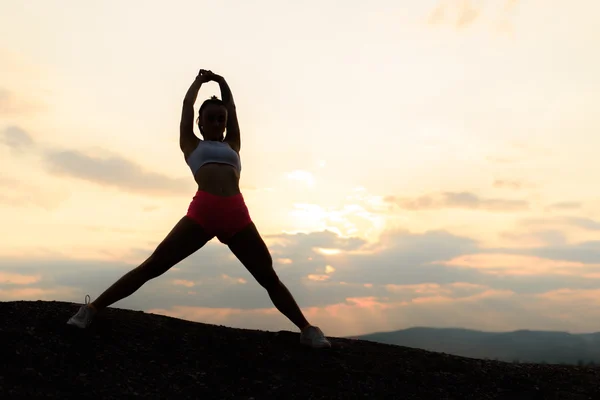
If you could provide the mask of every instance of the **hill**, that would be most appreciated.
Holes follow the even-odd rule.
[[[474,330],[450,328],[430,328],[416,327],[403,330],[388,332],[380,332],[352,337],[357,339],[417,348],[474,358],[487,358],[510,362],[514,361],[538,363],[577,364],[600,363],[600,333],[578,334],[573,334],[566,332],[542,331],[521,330],[510,332],[485,332]]]
[[[297,333],[238,329],[193,322],[140,312],[113,308],[106,310],[89,330],[84,331],[65,325],[66,320],[78,308],[75,304],[53,301],[0,302],[0,350],[0,399],[36,399],[94,398],[111,399],[135,398],[212,399],[359,399],[512,399],[555,399],[565,400],[598,398],[600,391],[600,368],[587,367],[504,363],[497,361],[473,359],[360,340],[333,338],[334,348],[326,350],[314,350],[299,346]]]

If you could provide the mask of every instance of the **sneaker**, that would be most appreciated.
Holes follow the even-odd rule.
[[[86,295],[85,300],[85,304],[81,306],[77,313],[68,320],[67,324],[71,325],[76,326],[83,329],[88,327],[92,322],[93,318],[95,314],[95,311],[89,304],[90,295]]]
[[[330,348],[331,344],[329,340],[324,335],[320,328],[311,325],[302,330],[300,337],[300,343],[314,348]]]

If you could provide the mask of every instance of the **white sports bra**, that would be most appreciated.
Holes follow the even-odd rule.
[[[210,163],[218,163],[231,165],[237,169],[239,174],[241,171],[241,161],[238,153],[231,148],[228,143],[219,141],[200,140],[198,145],[194,151],[189,155],[186,161],[194,175],[204,165]]]

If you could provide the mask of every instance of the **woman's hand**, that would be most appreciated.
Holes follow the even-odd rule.
[[[212,80],[212,75],[214,75],[211,71],[202,69],[201,68],[195,80],[201,83],[206,83]]]
[[[211,70],[207,70],[201,69],[198,75],[197,79],[201,79],[203,83],[207,82],[212,81],[219,83],[225,80],[222,76],[221,76],[212,72]]]

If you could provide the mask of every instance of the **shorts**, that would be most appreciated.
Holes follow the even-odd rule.
[[[226,244],[229,239],[252,222],[247,206],[241,193],[231,196],[224,197],[215,195],[204,191],[197,191],[190,204],[186,215],[199,224],[209,235],[217,237],[219,241]]]

